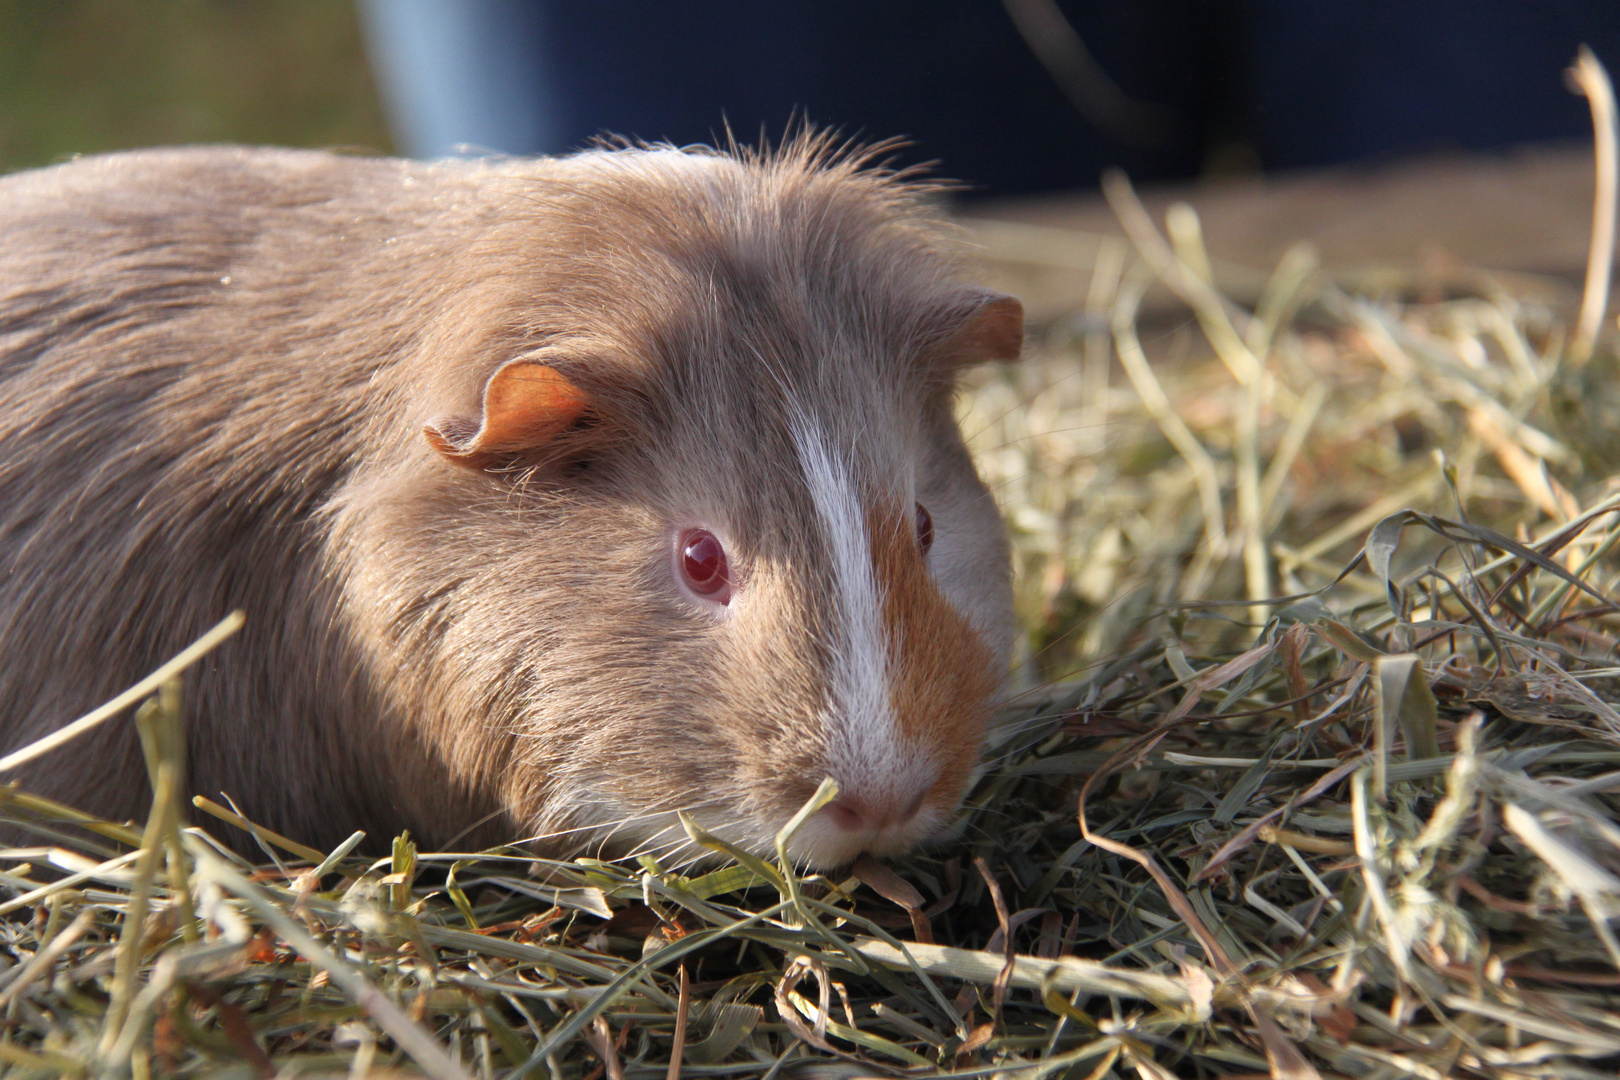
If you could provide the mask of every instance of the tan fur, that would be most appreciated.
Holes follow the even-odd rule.
[[[949,416],[949,391],[963,342],[987,357],[1017,350],[1006,307],[962,287],[946,240],[912,188],[806,138],[772,156],[605,150],[560,160],[436,164],[230,148],[153,151],[93,158],[0,180],[0,734],[8,748],[39,738],[136,680],[233,608],[247,611],[247,630],[187,676],[192,788],[232,795],[251,818],[318,846],[363,826],[379,839],[407,827],[426,843],[473,845],[587,826],[619,846],[658,840],[679,807],[741,842],[760,847],[820,782],[828,638],[837,631],[829,566],[787,427],[794,408],[809,409],[874,498],[911,483],[938,524],[932,583],[919,580],[920,564],[884,556],[902,648],[906,725],[943,715],[956,797],[1011,641],[1007,557],[999,521]],[[25,787],[117,819],[141,814],[149,794],[132,725],[123,719],[17,773]],[[513,360],[552,371],[590,405],[571,427],[503,419],[495,426],[531,437],[485,444],[472,470],[449,461],[481,430],[490,378]],[[671,529],[696,523],[723,530],[740,587],[722,619],[683,598],[672,582]]]

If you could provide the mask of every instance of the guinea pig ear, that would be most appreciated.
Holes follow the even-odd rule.
[[[480,470],[504,458],[543,447],[575,423],[591,402],[589,396],[577,384],[553,367],[531,361],[511,361],[495,372],[485,386],[481,417],[475,420],[463,417],[442,417],[425,424],[424,435],[431,446],[450,462]]]
[[[935,348],[936,355],[952,370],[987,362],[1019,360],[1024,339],[1024,314],[1022,304],[1014,297],[985,289],[974,289],[965,295],[960,303],[952,305],[951,317],[957,324]]]

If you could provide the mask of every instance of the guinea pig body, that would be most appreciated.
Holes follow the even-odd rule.
[[[965,364],[1016,357],[1022,334],[1017,302],[962,286],[945,237],[906,183],[834,157],[812,138],[771,156],[628,149],[551,160],[430,163],[222,147],[94,157],[0,181],[0,737],[8,748],[31,742],[129,685],[234,608],[247,612],[246,629],[187,676],[188,755],[193,790],[230,795],[251,818],[319,847],[362,827],[382,837],[407,828],[430,846],[531,840],[545,849],[673,850],[686,840],[675,813],[759,852],[828,775],[842,793],[799,832],[792,854],[816,866],[906,848],[947,823],[975,764],[1012,637],[1008,558],[1001,523],[950,415],[955,375]],[[17,771],[22,787],[116,819],[140,815],[150,794],[132,725],[119,720]]]

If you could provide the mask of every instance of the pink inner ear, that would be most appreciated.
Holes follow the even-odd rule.
[[[538,449],[572,425],[591,403],[588,394],[561,372],[547,365],[526,361],[514,361],[497,370],[485,387],[482,418],[477,422],[457,417],[442,418],[428,423],[423,432],[436,451],[457,463],[481,468],[500,455]]]

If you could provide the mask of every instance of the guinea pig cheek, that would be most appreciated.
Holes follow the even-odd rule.
[[[955,807],[979,758],[987,725],[989,701],[999,685],[993,672],[992,653],[964,615],[947,599],[928,571],[909,529],[893,526],[872,528],[874,565],[883,599],[882,611],[889,655],[890,699],[901,745],[916,747],[934,760],[939,776],[918,800],[918,817],[931,816],[940,825]]]

